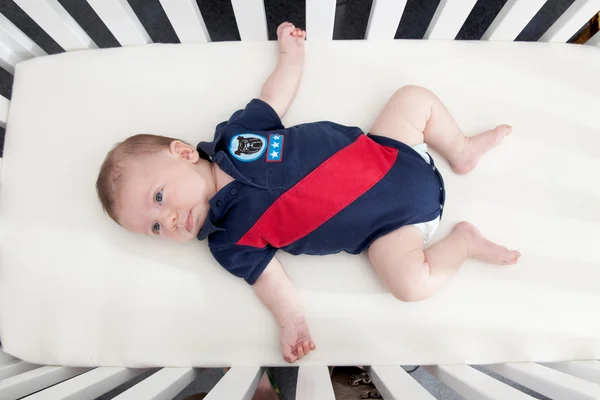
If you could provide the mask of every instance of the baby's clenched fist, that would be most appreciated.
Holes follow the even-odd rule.
[[[299,28],[296,28],[291,22],[284,22],[278,27],[277,32],[279,48],[281,53],[285,53],[299,57],[304,57],[304,43],[306,35],[306,32]]]

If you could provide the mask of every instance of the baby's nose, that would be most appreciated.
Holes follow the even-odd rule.
[[[166,219],[164,225],[168,230],[174,231],[177,227],[178,216],[177,212],[172,212],[167,214]]]

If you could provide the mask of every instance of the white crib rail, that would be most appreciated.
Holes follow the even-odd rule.
[[[498,400],[508,399],[515,400],[521,400],[532,399],[532,397],[490,377],[489,376],[466,365],[449,365],[447,366],[438,366],[426,367],[427,371],[468,400],[470,399],[477,400],[481,399]]]
[[[399,366],[372,366],[368,369],[373,382],[380,392],[384,399],[398,399],[405,398],[413,400],[431,400],[435,398],[421,386],[403,369]]]
[[[543,365],[557,370],[597,384],[600,384],[600,361],[571,361],[569,362],[548,363]]]
[[[0,14],[0,66],[10,72],[14,74],[14,68],[18,62],[37,56],[41,56],[47,54],[42,49],[18,29],[12,22],[7,19],[4,15]]]
[[[375,39],[393,39],[405,8],[406,4],[406,0],[374,0],[372,6],[366,33],[366,39],[370,40]]]
[[[144,372],[144,369],[136,369],[103,367],[105,368],[97,368],[82,374],[29,396],[27,400],[45,400],[68,399],[93,399],[117,387]],[[0,381],[0,391],[2,388],[2,381]]]
[[[8,120],[8,114],[9,110],[10,102],[9,100],[2,96],[0,96],[0,127],[6,127],[6,124]],[[2,354],[0,354],[0,364],[2,361]]]
[[[306,22],[307,40],[332,40],[333,36],[336,4],[336,0],[306,0]]]
[[[97,47],[93,41],[57,0],[13,0],[20,7],[50,36],[65,50],[92,49]]]
[[[240,400],[250,400],[254,393],[265,370],[260,367],[233,367],[226,374],[209,393],[205,400],[219,400],[223,399]]]
[[[600,385],[591,382],[535,363],[511,363],[505,364],[491,365],[487,367],[491,371],[503,376],[531,389],[543,395],[557,400],[592,399],[600,399]]]
[[[543,42],[565,42],[575,34],[582,26],[589,19],[600,9],[600,0],[576,0],[546,32],[539,40]]]
[[[268,39],[266,17],[264,4],[263,0],[231,0],[240,36],[242,41],[263,41]]]
[[[329,373],[328,367],[324,366],[318,366],[304,367],[305,366],[299,368],[297,381],[296,396],[296,400],[310,400],[314,399],[327,400],[335,400],[335,397]]]
[[[20,7],[65,50],[89,49],[98,48],[94,42],[57,0],[12,0]],[[86,0],[122,46],[152,43],[151,39],[127,0]],[[513,41],[548,0],[508,0],[480,40]],[[210,36],[196,0],[159,0],[181,43],[202,43],[210,41]],[[44,51],[0,13],[0,66],[12,73],[17,62],[36,56],[46,55]],[[436,39],[453,40],[466,20],[477,0],[441,0],[424,36],[425,39]],[[565,42],[574,34],[596,13],[600,12],[600,0],[576,0],[541,37],[539,41],[554,42]],[[406,5],[406,0],[373,0],[365,37],[367,39],[393,39]],[[242,40],[259,41],[268,39],[264,0],[231,0],[239,33]],[[312,40],[333,40],[336,0],[306,0],[306,17],[307,39]],[[587,44],[598,46],[600,37],[597,33]]]
[[[202,43],[210,41],[210,37],[203,18],[195,0],[159,0],[181,43]]]
[[[476,2],[476,0],[441,0],[439,5],[425,34],[424,39],[447,40],[452,40],[455,38]]]
[[[596,361],[550,363],[545,366],[534,363],[516,363],[485,366],[489,370],[508,379],[506,383],[466,365],[444,365],[423,367],[427,372],[468,400],[488,399],[493,400],[523,400],[534,398],[519,390],[511,381],[552,399],[600,399],[600,363]],[[140,375],[145,370],[121,368],[79,368],[44,366],[40,367],[17,360],[11,360],[0,366],[25,365],[20,370],[14,369],[10,376],[0,379],[0,399],[6,400],[17,399],[26,396],[28,400],[93,399]],[[114,397],[119,400],[136,400],[141,399],[164,400],[173,399],[186,387],[199,377],[201,370],[192,368],[163,368]],[[370,366],[368,370],[375,386],[385,399],[397,399],[426,400],[435,398],[410,375],[398,366]],[[209,393],[206,399],[251,400],[265,369],[258,367],[232,367]],[[335,396],[327,367],[323,366],[299,367],[295,399],[300,400],[334,400]]]
[[[65,367],[45,366],[28,371],[0,381],[0,398],[5,399],[15,399],[23,397],[49,387],[78,375],[89,370],[88,368],[71,368]]]
[[[12,360],[0,365],[0,380],[3,380],[30,370],[34,369],[38,367],[37,365],[18,360]]]
[[[482,37],[482,40],[490,40],[511,41],[515,39],[523,29],[548,0],[508,0],[505,4],[490,26],[488,28]]]
[[[106,25],[111,32],[122,46],[147,44],[152,42],[152,41],[131,7],[126,0],[87,0],[90,5]]]
[[[136,400],[140,399],[167,400],[174,397],[193,381],[197,377],[199,370],[191,368],[163,368],[148,378],[121,394],[114,398],[114,400]]]

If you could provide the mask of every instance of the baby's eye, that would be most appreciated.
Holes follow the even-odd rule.
[[[163,199],[163,195],[162,190],[161,190],[157,192],[155,196],[155,201],[159,204],[161,204]]]
[[[159,234],[160,232],[160,224],[158,222],[153,225],[152,230],[155,232],[153,233]]]

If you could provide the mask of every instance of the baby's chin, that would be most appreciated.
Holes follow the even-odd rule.
[[[195,236],[194,236],[187,238],[187,237],[181,240],[181,242],[190,242],[198,239],[197,238],[196,236]]]
[[[167,237],[168,240],[172,241],[181,242],[181,243],[185,242],[189,242],[195,240],[197,240],[197,234],[195,235],[192,233],[187,233],[184,235],[182,235],[174,237]]]

